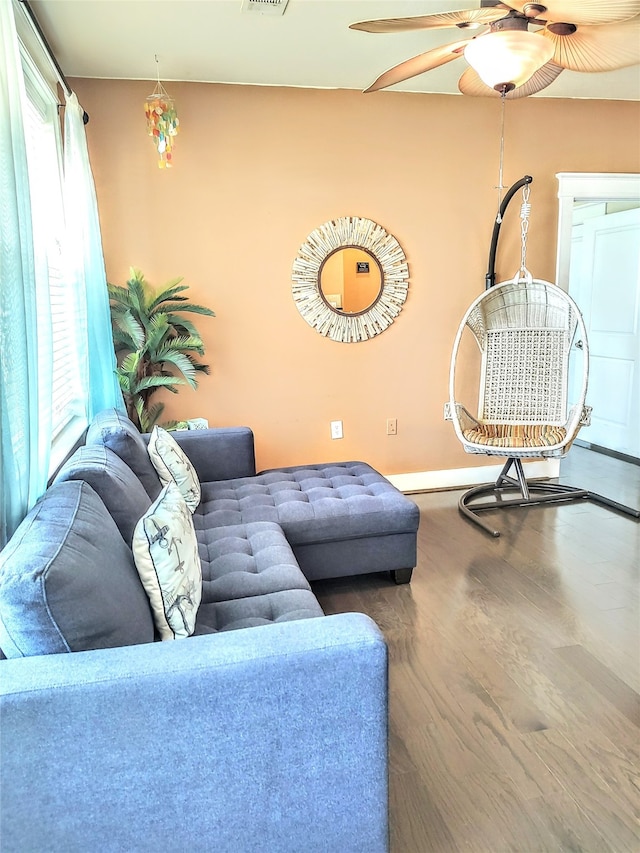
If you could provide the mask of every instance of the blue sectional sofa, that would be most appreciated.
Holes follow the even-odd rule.
[[[79,447],[0,555],[0,646],[8,659],[0,661],[0,849],[7,851],[80,851],[215,850],[221,853],[375,852],[387,850],[387,648],[379,628],[364,614],[324,615],[309,580],[374,571],[397,572],[396,581],[408,580],[416,555],[417,507],[370,467],[358,462],[290,468],[256,474],[252,432],[245,428],[195,431],[174,434],[199,476],[202,498],[193,516],[202,571],[202,595],[193,635],[184,641],[160,642],[148,598],[137,574],[131,547],[135,526],[162,489],[142,437],[124,415],[112,409],[98,416]]]

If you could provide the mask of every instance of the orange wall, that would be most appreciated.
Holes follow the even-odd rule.
[[[123,284],[131,265],[140,268],[155,285],[182,275],[193,299],[214,308],[216,319],[198,319],[212,371],[196,392],[186,389],[168,400],[168,417],[207,417],[212,425],[249,424],[255,431],[259,467],[363,458],[387,474],[465,467],[483,462],[463,453],[441,411],[447,396],[449,356],[458,321],[469,303],[482,291],[497,200],[500,106],[499,100],[386,92],[365,96],[357,92],[184,83],[168,85],[182,122],[172,170],[159,170],[142,111],[149,82],[78,79],[73,86],[91,118],[87,131],[98,197],[108,280]],[[529,99],[507,103],[504,181],[507,187],[527,173],[534,176],[528,266],[538,278],[554,278],[557,222],[557,171],[640,172],[640,125],[635,102]],[[291,296],[291,264],[310,231],[329,219],[355,214],[376,220],[400,241],[409,262],[410,290],[403,312],[390,328],[377,338],[359,344],[340,344],[321,337],[299,316]],[[505,218],[498,255],[498,280],[512,276],[519,265],[519,200],[514,199]],[[333,419],[344,420],[344,440],[332,441],[328,424]],[[386,418],[398,418],[398,436],[386,436]]]

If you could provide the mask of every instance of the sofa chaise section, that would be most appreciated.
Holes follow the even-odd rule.
[[[275,522],[280,525],[306,577],[311,580],[390,570],[407,581],[416,562],[416,533],[419,521],[418,507],[368,464],[353,461],[268,470],[251,477],[203,483],[201,503],[195,516],[205,517],[204,524],[222,525],[262,520]]]

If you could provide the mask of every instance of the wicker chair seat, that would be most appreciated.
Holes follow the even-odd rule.
[[[463,430],[462,435],[470,443],[493,447],[510,448],[532,448],[547,447],[564,443],[567,434],[566,429],[560,426],[543,425],[501,424],[479,424],[473,428]]]

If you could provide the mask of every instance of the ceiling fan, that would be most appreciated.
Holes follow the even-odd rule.
[[[382,74],[364,92],[373,92],[401,82],[464,56],[470,66],[461,76],[458,85],[463,94],[477,96],[525,97],[537,93],[551,84],[564,69],[582,72],[603,72],[640,63],[640,0],[548,0],[544,3],[483,0],[478,9],[448,12],[412,17],[373,20],[350,24],[351,29],[374,33],[385,33],[454,27],[464,30],[483,28],[481,32],[428,51],[403,62]]]

